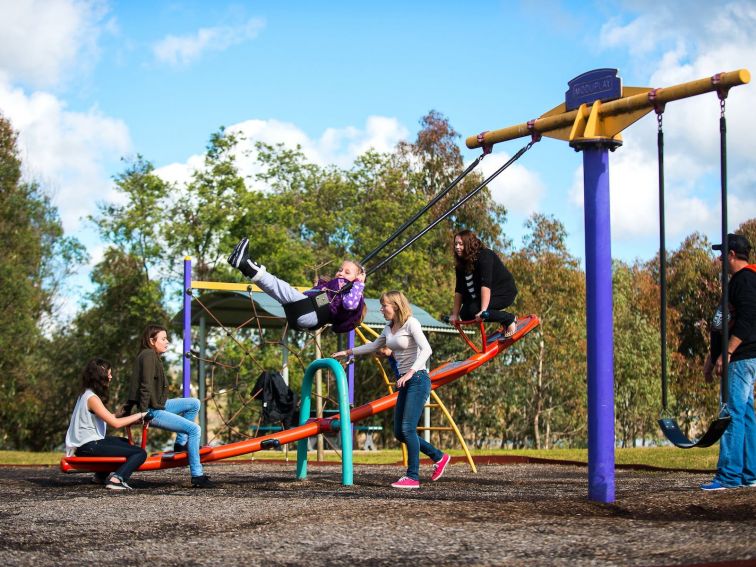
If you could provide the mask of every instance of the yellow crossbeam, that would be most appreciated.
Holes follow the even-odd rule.
[[[204,290],[240,291],[246,292],[251,291],[258,292],[263,290],[254,284],[248,283],[214,282],[212,281],[193,281],[191,283],[191,289]],[[312,289],[307,287],[296,287],[296,289],[303,292]]]
[[[657,106],[661,106],[666,103],[719,90],[724,90],[750,82],[750,72],[745,68],[716,75],[718,82],[714,82],[714,76],[668,87],[656,89],[653,102],[647,94],[654,89],[643,87],[624,87],[622,98],[604,102],[597,101],[590,105],[582,105],[577,109],[566,112],[564,103],[547,112],[530,125],[536,133],[565,140],[616,138],[621,131]],[[532,135],[527,122],[467,138],[466,145],[471,149]]]

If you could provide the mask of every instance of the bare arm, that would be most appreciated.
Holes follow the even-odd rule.
[[[727,348],[728,356],[731,357],[734,351],[738,348],[742,341],[741,339],[734,335],[730,335]],[[717,359],[715,366],[715,370],[718,376],[722,373],[723,358],[721,354]]]
[[[459,317],[459,313],[461,308],[462,302],[462,296],[459,292],[455,292],[454,296],[453,307],[451,315],[449,320],[453,324]]]
[[[380,334],[374,341],[354,348],[336,352],[331,355],[331,357],[336,358],[350,356],[354,355],[358,356],[373,353],[385,346],[386,342],[386,338],[384,334]]]
[[[94,413],[97,417],[101,419],[109,426],[113,428],[122,428],[142,420],[146,414],[145,412],[135,414],[125,417],[118,418],[107,409],[97,395],[93,395],[88,399],[87,404],[88,409]]]

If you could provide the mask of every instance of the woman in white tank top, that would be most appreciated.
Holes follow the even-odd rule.
[[[105,483],[106,488],[113,490],[124,490],[132,488],[126,483],[131,475],[147,459],[145,449],[130,444],[124,438],[105,435],[108,425],[114,428],[125,427],[143,420],[146,412],[118,418],[103,405],[108,400],[109,386],[112,376],[110,363],[100,358],[94,358],[88,362],[82,374],[82,393],[77,400],[65,439],[66,451],[67,456],[91,457],[95,456],[106,457],[126,457],[126,461],[113,472],[105,477],[100,473],[96,473],[96,481]]]

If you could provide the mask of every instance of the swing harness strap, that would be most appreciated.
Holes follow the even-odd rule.
[[[291,327],[298,331],[319,329],[329,323],[331,318],[330,303],[326,290],[322,292],[308,296],[295,302],[283,305],[283,308],[288,322]],[[317,327],[308,329],[301,328],[297,323],[298,319],[302,316],[310,313],[315,311],[317,319]]]

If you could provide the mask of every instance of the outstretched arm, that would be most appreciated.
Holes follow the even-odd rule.
[[[88,399],[87,404],[88,409],[101,419],[108,425],[113,428],[121,428],[143,420],[147,412],[143,412],[124,417],[117,417],[110,412],[104,405],[101,400],[97,395],[93,395]]]
[[[453,324],[458,320],[461,307],[462,303],[462,294],[456,291],[454,295],[453,307],[452,312],[449,318],[449,322]]]
[[[354,355],[358,356],[373,353],[385,346],[386,340],[385,331],[371,342],[354,348],[336,352],[331,355],[331,357],[336,358],[345,357]]]

